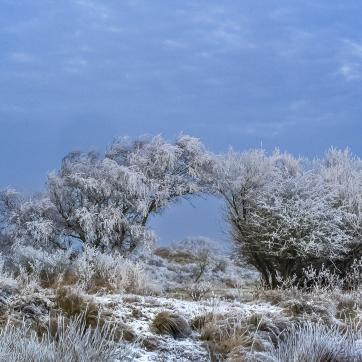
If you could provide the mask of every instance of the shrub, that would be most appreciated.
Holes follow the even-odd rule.
[[[78,279],[71,265],[72,264],[71,259],[72,251],[54,250],[53,252],[16,243],[13,247],[12,258],[12,264],[15,268],[18,275],[26,273],[30,275],[34,280],[38,280],[41,287],[48,288],[52,287],[54,288],[61,283],[66,282],[64,283],[74,284]]]
[[[83,251],[75,255],[70,251],[66,251],[58,250],[51,253],[45,250],[18,244],[13,249],[13,254],[12,261],[16,268],[16,275],[21,279],[27,278],[30,281],[37,282],[42,288],[57,288],[63,285],[73,285],[77,284],[80,288],[90,292],[124,292],[142,293],[146,291],[150,291],[153,287],[148,282],[144,271],[140,262],[125,258],[117,252],[111,253],[103,253],[98,249],[90,247],[85,247]]]
[[[259,270],[265,283],[272,288],[279,284],[278,277],[284,279],[296,276],[296,280],[300,279],[303,269],[310,265],[318,271],[324,266],[342,277],[346,276],[345,271],[352,265],[353,260],[362,256],[362,250],[359,240],[362,230],[361,214],[362,206],[362,161],[350,155],[349,151],[339,151],[331,149],[324,159],[313,162],[298,160],[287,154],[276,152],[270,156],[259,150],[239,154],[231,152],[221,160],[217,176],[216,186],[218,191],[226,201],[227,219],[230,225],[232,237],[238,249],[248,262]]]
[[[361,289],[353,290],[345,290],[340,287],[341,284],[337,280],[337,283],[330,282],[325,286],[321,286],[316,283],[313,287],[301,288],[294,286],[272,289],[259,289],[254,295],[254,300],[265,301],[282,308],[285,315],[290,317],[294,321],[302,322],[306,320],[317,322],[322,322],[328,326],[335,326],[345,329],[361,324],[361,319],[360,310],[362,306],[361,301]]]
[[[218,247],[217,249],[215,242],[205,237],[190,237],[176,243],[168,247],[157,248],[154,253],[157,256],[167,261],[165,266],[179,274],[178,279],[185,282],[185,277],[187,277],[187,283],[195,284],[220,276],[220,274],[225,273],[229,261]]]
[[[212,288],[211,284],[207,282],[202,282],[200,283],[194,283],[187,287],[186,290],[189,295],[192,299],[192,300],[197,301],[202,299],[209,293]]]
[[[117,253],[103,253],[99,250],[94,248],[86,247],[83,252],[74,260],[73,264],[79,277],[79,284],[86,290],[92,292],[103,291],[112,292],[116,291],[118,292],[122,291],[136,293],[143,293],[152,287],[147,280],[146,276],[140,263],[130,259],[128,259]]]

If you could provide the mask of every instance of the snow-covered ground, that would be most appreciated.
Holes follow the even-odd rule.
[[[200,301],[186,300],[182,300],[174,298],[142,296],[131,294],[124,295],[112,295],[99,297],[95,298],[98,303],[106,305],[112,305],[116,316],[130,327],[135,332],[137,339],[134,348],[136,352],[132,360],[139,361],[176,361],[180,362],[187,361],[210,361],[210,357],[206,344],[200,338],[198,331],[193,331],[190,337],[181,339],[175,339],[170,336],[157,334],[152,328],[152,321],[158,313],[166,311],[172,312],[183,317],[188,321],[191,322],[193,318],[211,313],[216,315],[219,314],[231,314],[245,317],[257,313],[262,315],[268,313],[279,313],[282,309],[266,303],[246,303],[235,301],[229,301],[216,297]],[[150,346],[145,349],[145,339]]]

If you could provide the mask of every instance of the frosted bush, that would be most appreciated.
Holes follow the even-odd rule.
[[[82,287],[88,290],[96,289],[102,289],[110,291],[121,291],[141,293],[149,289],[150,287],[143,269],[140,263],[126,258],[118,253],[103,253],[94,248],[86,247],[82,253],[75,259],[73,265],[79,277],[79,282]]]
[[[279,275],[283,279],[296,275],[299,282],[303,269],[310,265],[319,270],[324,265],[326,269],[331,269],[342,277],[346,277],[345,271],[352,265],[353,259],[362,257],[360,250],[360,236],[362,232],[362,161],[348,152],[331,149],[323,159],[312,162],[308,162],[277,151],[270,155],[261,150],[254,150],[242,153],[230,152],[226,155],[217,159],[218,165],[215,177],[215,189],[225,199],[227,212],[226,216],[231,228],[231,234],[236,246],[249,263],[257,268],[261,274],[265,283],[272,287],[277,287]]]
[[[13,273],[9,271],[7,267],[6,266],[6,259],[3,254],[0,253],[0,288],[9,287],[16,287],[17,283],[17,282]]]
[[[13,254],[12,258],[15,265],[22,266],[25,268],[30,270],[35,273],[39,273],[44,270],[55,272],[59,273],[65,270],[70,264],[71,250],[67,251],[57,250],[50,252],[45,249],[41,249],[30,246],[17,244],[13,248]]]
[[[76,283],[85,290],[94,292],[101,291],[121,291],[141,293],[152,288],[148,282],[143,268],[141,263],[127,258],[116,252],[112,253],[103,253],[98,249],[91,247],[85,247],[83,251],[75,255],[68,251],[57,250],[52,252],[27,246],[18,245],[14,248],[13,261],[17,268],[17,279],[24,285],[34,283],[48,287],[55,287],[60,284],[69,282]]]
[[[186,288],[187,293],[189,294],[192,299],[192,300],[197,301],[202,299],[212,290],[212,286],[211,283],[207,282],[201,282],[199,283],[193,283]]]
[[[224,272],[228,265],[228,258],[224,255],[225,251],[217,247],[216,242],[206,237],[198,236],[200,237],[189,237],[174,244],[170,248],[163,248],[165,257],[172,261],[182,264],[189,264],[186,269],[189,269],[193,283],[197,283],[205,279],[210,278],[212,274],[215,274],[220,271]]]
[[[287,290],[297,287],[305,291],[317,293],[320,292],[347,290],[357,290],[361,287],[362,277],[362,259],[355,259],[351,265],[344,272],[343,276],[339,275],[336,271],[326,268],[323,263],[319,269],[312,266],[304,267],[298,278],[296,274],[284,278],[279,274],[277,273],[276,278],[278,285],[278,289]],[[266,285],[262,283],[262,287],[267,288],[270,283]]]

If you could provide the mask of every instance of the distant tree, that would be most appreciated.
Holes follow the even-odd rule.
[[[277,152],[269,156],[259,149],[240,154],[230,151],[226,156],[219,158],[216,187],[226,202],[227,210],[227,220],[230,224],[232,237],[240,251],[249,263],[255,266],[261,273],[265,283],[272,287],[276,286],[281,278],[301,276],[303,269],[311,265],[318,269],[324,264],[337,269],[340,274],[344,271],[337,266],[345,266],[355,257],[361,257],[361,226],[360,219],[362,187],[361,179],[360,160],[350,158],[349,154],[341,151],[331,150],[323,160],[309,162],[295,159],[290,155]]]
[[[69,240],[76,240],[104,249],[117,249],[123,251],[132,251],[139,243],[153,240],[153,232],[147,227],[150,215],[160,212],[169,205],[183,197],[194,195],[207,191],[212,181],[213,160],[198,139],[182,135],[172,145],[159,136],[148,138],[141,138],[134,141],[125,138],[117,139],[105,154],[73,152],[67,155],[63,160],[59,171],[49,175],[47,192],[39,198],[26,200],[19,199],[11,205],[9,195],[3,194],[7,211],[7,220],[16,238],[41,243],[49,243],[65,248]]]

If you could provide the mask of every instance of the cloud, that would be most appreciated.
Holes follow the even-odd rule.
[[[0,104],[0,114],[10,114],[19,113],[23,113],[25,112],[25,108],[21,106],[14,104]]]
[[[40,19],[35,16],[34,16],[28,20],[17,22],[3,26],[0,30],[4,33],[11,34],[19,35],[33,31],[36,29],[41,27],[43,23],[42,23],[41,19]]]
[[[169,38],[171,39],[166,39],[163,41],[163,45],[167,48],[176,49],[185,49],[187,48],[187,44],[184,42],[179,40],[173,39]]]
[[[362,74],[360,66],[357,64],[343,64],[338,72],[348,81],[352,81],[359,80],[362,78]]]
[[[66,60],[64,66],[64,70],[71,73],[78,73],[82,71],[87,67],[89,63],[88,60],[82,57],[75,57]]]
[[[362,59],[362,43],[360,43],[350,40],[345,40],[345,43],[349,49],[351,54],[356,56],[357,57]]]
[[[8,55],[8,59],[9,58],[11,62],[25,64],[34,62],[35,58],[36,57],[32,54],[24,52],[22,52],[16,51],[18,52],[13,52]]]
[[[252,38],[251,26],[250,21],[246,15],[244,15],[242,9],[238,9],[238,5],[235,10],[232,7],[216,5],[210,2],[202,6],[197,6],[187,10],[186,14],[190,22],[189,27],[198,30],[192,42],[197,42],[201,44],[203,48],[211,46],[213,48],[212,55],[223,54],[228,52],[254,48],[255,45]],[[200,48],[200,53],[204,52]]]
[[[282,132],[287,132],[289,128],[293,126],[295,122],[291,120],[283,120],[279,121],[261,122],[256,121],[252,122],[234,123],[228,124],[227,128],[230,133],[244,135],[248,136],[255,135],[264,137],[271,138],[279,136]]]
[[[339,69],[338,73],[343,76],[345,80],[350,81],[357,81],[362,79],[362,44],[353,40],[349,39],[345,39],[343,42],[342,54],[341,59],[342,59],[342,63]]]
[[[321,122],[322,115],[333,109],[343,109],[344,113],[352,112],[352,107],[342,107],[348,101],[344,97],[355,86],[362,77],[362,43],[358,41],[358,33],[343,33],[343,29],[350,27],[348,18],[341,19],[342,27],[331,27],[332,20],[340,14],[329,6],[311,9],[310,4],[293,4],[282,0],[278,7],[270,3],[259,6],[250,2],[206,2],[202,4],[189,0],[173,5],[163,2],[151,4],[141,0],[116,1],[76,0],[72,2],[40,3],[30,0],[26,9],[14,5],[14,9],[29,16],[16,16],[6,25],[23,34],[3,34],[12,48],[3,48],[3,58],[11,62],[2,78],[12,83],[13,95],[20,104],[27,106],[30,98],[20,90],[33,88],[34,99],[48,99],[49,109],[57,109],[63,104],[65,117],[93,109],[117,117],[121,110],[128,118],[143,109],[152,111],[147,119],[151,123],[171,113],[191,126],[196,117],[217,123],[220,119],[231,120],[230,130],[250,135],[261,133],[272,136],[291,131],[291,126],[298,116],[301,120],[311,114],[315,122]],[[159,122],[159,127],[168,127],[169,118]],[[238,124],[240,114],[249,122]],[[266,122],[270,120],[285,120],[284,122]]]
[[[273,20],[277,21],[281,21],[290,20],[291,16],[294,15],[295,11],[295,9],[293,9],[285,7],[279,7],[275,9],[274,9],[269,13],[269,17]]]
[[[78,5],[82,8],[84,9],[94,16],[101,19],[105,20],[109,18],[111,14],[111,12],[109,8],[102,3],[89,0],[77,0],[76,3]]]
[[[246,37],[244,37],[242,32],[240,28],[237,24],[233,24],[231,21],[226,23],[219,23],[215,30],[211,32],[211,35],[218,44],[222,46],[226,50],[233,50],[249,48],[253,48],[254,44],[249,41]]]

